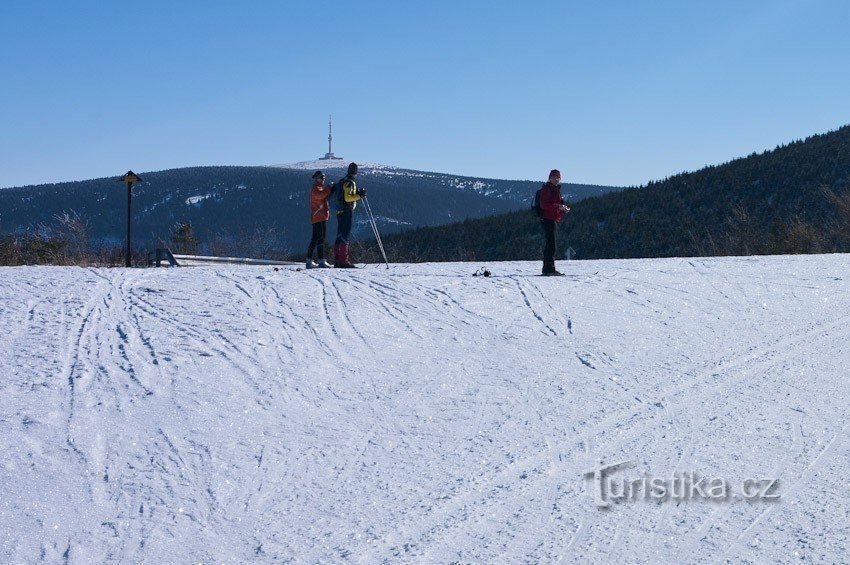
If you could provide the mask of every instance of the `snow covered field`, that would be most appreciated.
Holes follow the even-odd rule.
[[[493,278],[471,277],[478,264],[372,266],[355,271],[274,272],[270,267],[155,269],[3,268],[0,272],[0,369],[0,562],[237,562],[293,559],[300,562],[591,561],[595,562],[846,561],[850,519],[848,422],[850,414],[850,256],[835,256],[575,262],[559,264],[569,277],[538,278],[539,263],[492,263]],[[777,500],[625,500],[601,510],[594,501],[594,481],[584,475],[600,462],[632,461],[617,477],[667,477],[689,471],[739,484],[745,478],[778,478]]]

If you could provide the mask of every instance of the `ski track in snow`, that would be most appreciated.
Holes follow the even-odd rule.
[[[402,562],[835,562],[847,555],[850,532],[850,495],[842,481],[848,469],[847,419],[850,414],[850,302],[846,277],[850,256],[831,256],[562,262],[568,277],[536,278],[539,263],[490,263],[493,278],[471,277],[473,264],[429,264],[302,272],[256,267],[161,269],[4,268],[0,286],[0,313],[6,323],[2,337],[0,552],[1,562],[243,562],[247,561]],[[736,483],[747,477],[779,477],[780,502],[633,501],[598,510],[585,472],[599,461],[633,461],[632,476],[667,477],[686,470]]]

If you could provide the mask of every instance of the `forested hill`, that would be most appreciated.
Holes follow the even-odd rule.
[[[850,250],[850,125],[835,131],[780,146],[774,150],[676,176],[640,187],[591,198],[575,204],[559,229],[559,247],[561,252],[571,245],[579,259],[829,252]],[[385,244],[394,261],[488,260],[538,259],[543,238],[536,218],[528,211],[520,211],[438,227],[411,230],[386,238]]]
[[[149,249],[161,241],[168,242],[178,222],[191,222],[200,252],[256,257],[268,255],[288,256],[305,248],[310,235],[308,194],[314,169],[294,169],[283,167],[218,167],[185,168],[154,172],[138,171],[145,182],[134,187],[133,206],[134,243],[141,249]],[[384,166],[362,166],[357,182],[368,188],[377,223],[383,234],[419,226],[433,226],[469,218],[485,217],[526,207],[536,187],[536,182],[476,178],[408,170]],[[126,188],[113,177],[48,185],[0,189],[0,235],[50,231],[56,216],[71,212],[79,216],[90,241],[122,242],[126,228]],[[620,188],[571,184],[567,189],[573,198],[580,199]],[[359,215],[354,229],[355,237],[371,237],[371,230],[364,215]],[[330,181],[336,181],[343,176],[347,161],[342,161],[339,169],[327,168],[331,165],[318,162],[314,165],[326,168]]]

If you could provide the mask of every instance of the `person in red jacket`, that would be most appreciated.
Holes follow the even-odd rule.
[[[543,253],[543,263],[542,276],[555,276],[563,274],[555,270],[556,235],[556,226],[561,220],[564,214],[571,209],[565,204],[560,192],[561,174],[556,168],[550,172],[548,182],[543,185],[540,194],[540,221],[544,233],[545,243]]]
[[[326,228],[330,213],[328,203],[328,199],[334,190],[334,185],[324,186],[325,176],[321,171],[317,171],[312,175],[313,183],[310,194],[310,208],[311,212],[310,221],[312,225],[312,234],[307,253],[306,265],[308,269],[317,267],[326,268],[332,267],[324,258],[324,248],[326,232]],[[319,262],[318,264],[313,261],[314,250],[317,251]]]

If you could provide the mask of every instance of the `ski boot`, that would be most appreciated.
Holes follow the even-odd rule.
[[[355,268],[355,266],[349,262],[349,243],[340,243],[335,246],[335,268]]]

